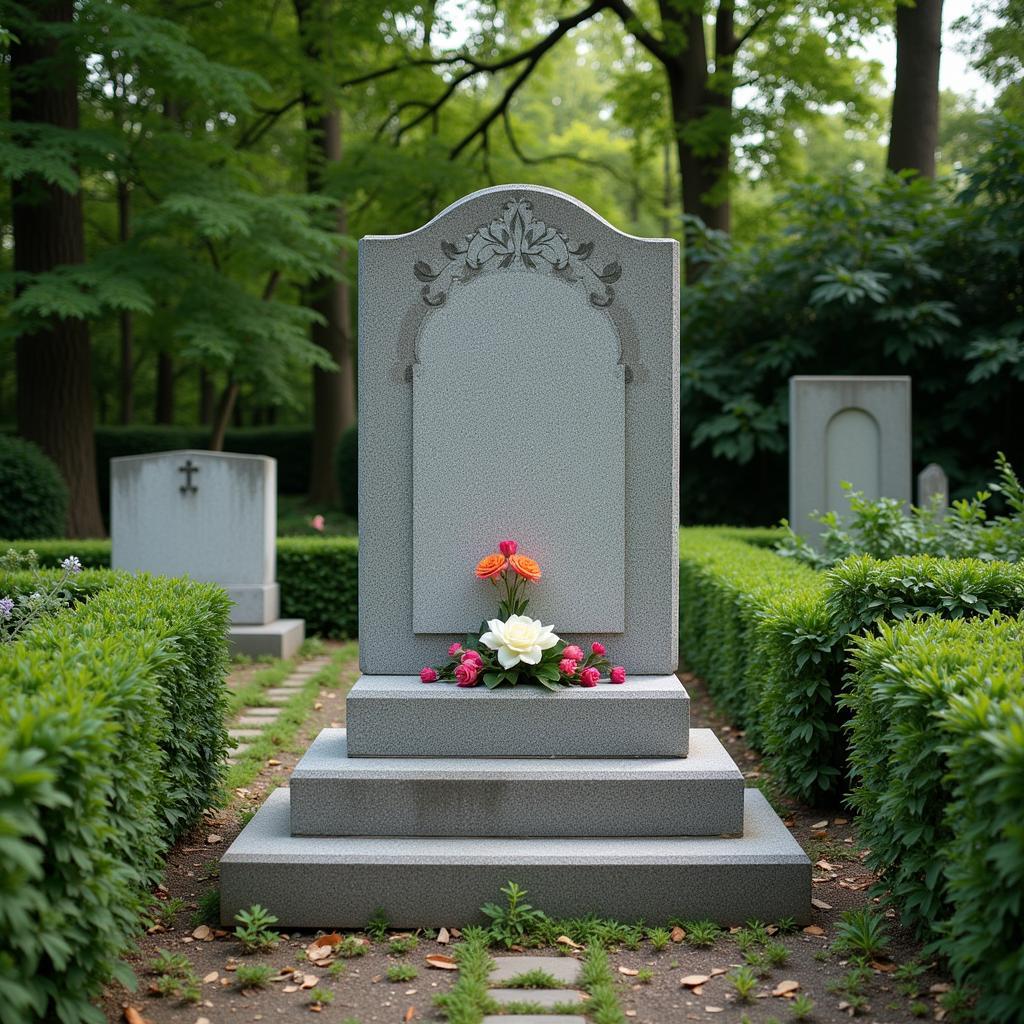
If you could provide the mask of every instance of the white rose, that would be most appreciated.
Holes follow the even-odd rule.
[[[504,622],[496,618],[488,621],[489,630],[480,637],[481,642],[492,650],[496,651],[499,662],[504,669],[512,668],[520,662],[531,665],[539,664],[544,650],[551,649],[560,639],[552,632],[553,626],[544,626],[541,621],[532,619],[527,616],[513,615]]]

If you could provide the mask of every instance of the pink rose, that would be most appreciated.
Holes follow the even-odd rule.
[[[592,687],[596,686],[600,677],[600,671],[595,667],[588,667],[583,670],[580,676],[580,682],[582,686],[588,687]]]
[[[424,667],[420,673],[420,678],[423,683],[430,683],[436,681],[438,677],[438,675],[435,669],[431,667]]]
[[[459,642],[455,642],[448,648],[448,653],[449,657],[453,657],[461,651],[461,645]]]
[[[475,664],[478,668],[483,665],[481,655],[475,650],[467,650],[461,655],[461,664]]]
[[[564,674],[568,676],[573,676],[577,669],[577,661],[570,658],[562,658],[559,663],[559,670]]]
[[[325,517],[319,514],[312,517],[310,521],[310,526],[315,530],[319,532],[323,532],[325,528]]]
[[[463,662],[458,665],[455,670],[455,676],[458,686],[463,687],[471,687],[476,685],[479,666],[476,662]]]
[[[592,650],[595,655],[600,656],[604,656],[606,652],[604,645],[599,642],[592,642]]]
[[[499,543],[499,552],[507,558],[508,558],[517,553],[517,543],[513,540],[504,540]]]
[[[567,658],[578,662],[584,658],[584,653],[581,648],[575,645],[571,645],[564,648],[562,655],[563,658]]]
[[[614,666],[610,672],[610,682],[617,684],[621,684],[625,682],[626,678],[626,670],[621,666]]]

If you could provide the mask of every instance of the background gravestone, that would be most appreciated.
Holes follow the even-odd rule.
[[[917,503],[919,507],[926,508],[930,507],[933,498],[937,496],[941,499],[940,505],[943,509],[949,505],[949,489],[948,476],[939,464],[930,463],[917,475]]]
[[[911,502],[911,382],[909,377],[885,377],[799,376],[790,378],[790,498],[789,521],[794,531],[816,544],[822,527],[810,519],[811,514],[834,511],[845,517],[849,509],[849,500],[841,485],[845,480],[869,499],[885,497]]]
[[[397,237],[370,236],[360,241],[359,313],[360,660],[364,673],[413,674],[494,612],[494,594],[473,578],[473,566],[508,536],[542,564],[544,577],[531,592],[531,610],[569,640],[601,638],[620,661],[639,673],[671,673],[677,663],[679,322],[677,242],[625,236],[571,198],[537,186],[504,186],[469,195],[419,230]]]
[[[279,619],[279,586],[276,581],[276,461],[265,456],[188,450],[111,459],[111,513],[112,567],[169,576],[182,576],[223,585],[233,602],[231,616],[233,645],[240,653],[290,657],[305,638],[303,620]]]

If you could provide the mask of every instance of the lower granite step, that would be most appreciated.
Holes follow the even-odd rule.
[[[527,889],[531,904],[558,918],[594,914],[626,921],[664,922],[671,916],[733,924],[756,918],[769,922],[792,916],[799,924],[809,920],[811,866],[808,858],[759,791],[745,790],[744,835],[724,838],[465,838],[295,837],[290,834],[290,793],[278,788],[240,834],[220,862],[221,920],[229,925],[238,911],[259,903],[276,915],[284,928],[359,928],[380,908],[395,927],[437,927],[482,922],[481,905],[501,899],[499,889],[511,880]]]

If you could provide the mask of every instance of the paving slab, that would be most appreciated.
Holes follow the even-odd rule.
[[[250,707],[244,709],[240,714],[249,717],[274,718],[278,717],[282,710],[278,707]]]
[[[349,758],[345,729],[325,729],[319,734],[291,774],[291,829],[296,836],[696,836],[740,833],[743,826],[744,778],[728,753],[710,729],[691,730],[689,756],[649,759],[603,758]]]
[[[258,716],[246,715],[235,719],[234,725],[241,727],[253,726],[261,728],[273,723],[277,716]]]
[[[518,1015],[488,1015],[483,1018],[481,1024],[522,1024],[588,1024],[585,1017],[577,1015],[553,1014],[530,1014]]]
[[[273,701],[283,701],[289,699],[295,695],[302,688],[290,688],[274,687],[264,691],[262,695],[265,699]]]
[[[274,791],[221,859],[221,918],[229,924],[238,911],[258,903],[271,909],[285,928],[360,928],[381,905],[394,927],[441,927],[454,921],[486,923],[478,908],[495,899],[511,877],[529,892],[531,903],[555,917],[597,916],[660,923],[672,916],[736,925],[752,918],[770,921],[790,917],[802,924],[810,921],[811,865],[807,856],[758,790],[745,790],[744,834],[740,837],[550,838],[295,837],[290,834],[290,791],[284,788]]]
[[[536,970],[543,971],[566,985],[576,984],[581,968],[581,962],[570,956],[499,956],[493,958],[495,965],[488,979],[489,984],[506,982],[527,972]],[[522,993],[530,990],[518,989]]]
[[[234,739],[251,739],[262,736],[262,729],[233,728],[233,727],[228,729],[228,736]]]
[[[584,1002],[586,998],[583,992],[573,989],[540,989],[503,988],[489,990],[488,995],[496,1002],[501,1005],[506,1005],[512,1003],[527,1002],[547,1007],[563,1004]]]
[[[633,676],[621,685],[602,683],[593,688],[571,687],[551,693],[538,685],[463,688],[440,682],[424,685],[417,676],[361,676],[346,698],[349,757],[686,757],[689,732],[689,697],[676,676]]]

